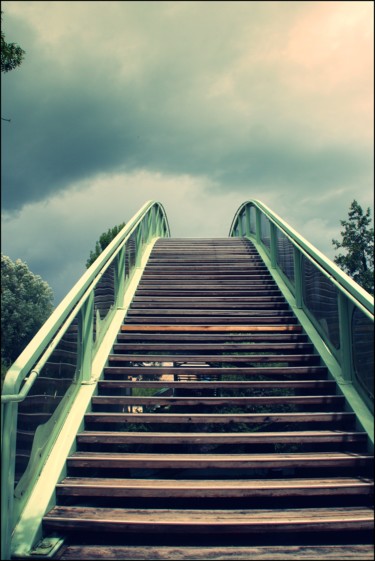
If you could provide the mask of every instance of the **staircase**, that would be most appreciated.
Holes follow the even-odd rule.
[[[85,415],[85,428],[76,436],[77,449],[67,460],[67,476],[56,487],[57,505],[43,517],[44,534],[66,536],[66,544],[55,558],[64,559],[372,559],[372,535],[373,523],[371,470],[373,459],[367,451],[367,435],[357,428],[356,420],[298,322],[251,242],[243,238],[217,239],[160,239],[155,245],[92,402],[91,410]]]

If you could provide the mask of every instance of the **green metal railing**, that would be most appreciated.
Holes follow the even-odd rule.
[[[249,237],[268,259],[271,270],[277,271],[292,296],[294,307],[303,311],[340,366],[339,378],[353,385],[373,413],[374,401],[374,356],[373,351],[374,299],[354,281],[264,204],[255,199],[242,204],[235,215],[228,236]]]
[[[121,308],[125,294],[135,271],[140,265],[144,251],[157,237],[169,237],[169,228],[164,209],[159,203],[149,201],[133,217],[79,280],[7,372],[4,382],[1,400],[2,445],[1,500],[1,559],[10,559],[11,549],[11,535],[36,482],[81,385],[90,383],[92,362],[117,308]]]

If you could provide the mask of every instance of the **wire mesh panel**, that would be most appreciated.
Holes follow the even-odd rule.
[[[129,238],[126,243],[125,258],[125,282],[129,279],[130,274],[134,267],[136,262],[136,255],[137,247],[136,236],[136,232],[133,232]]]
[[[268,218],[262,214],[261,216],[261,220],[260,224],[261,228],[261,239],[265,246],[270,250],[270,222]]]
[[[374,326],[372,321],[360,310],[356,308],[353,313],[352,320],[352,352],[355,376],[363,388],[365,389],[366,393],[373,401],[374,397],[374,348],[373,344],[374,338]]]
[[[52,431],[47,424],[68,391],[77,378],[78,336],[78,321],[74,320],[61,339],[41,371],[25,400],[19,403],[18,410],[17,438],[16,445],[15,486],[19,482],[29,463],[34,439],[37,433],[38,440],[37,447],[42,450]]]
[[[256,233],[256,211],[255,207],[251,206],[250,209],[250,232],[254,234]]]
[[[239,218],[240,222],[240,232],[242,233],[242,237],[245,237],[246,235],[246,217],[245,212],[242,212]]]
[[[339,349],[340,345],[339,320],[337,298],[337,289],[323,273],[309,260],[303,256],[302,263],[303,285],[303,295],[304,303],[307,309],[316,321],[320,329],[324,332],[335,349]]]
[[[95,316],[98,310],[102,320],[114,304],[116,299],[115,282],[115,269],[117,265],[117,257],[106,270],[94,290],[94,310]]]
[[[294,248],[291,242],[281,231],[277,229],[276,231],[277,245],[277,263],[282,271],[294,286],[295,277],[294,268]]]

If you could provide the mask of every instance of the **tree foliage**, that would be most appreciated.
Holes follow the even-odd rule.
[[[371,213],[368,207],[365,213],[362,208],[356,200],[352,201],[348,215],[348,220],[341,220],[340,222],[344,229],[340,232],[342,237],[342,242],[333,239],[332,242],[336,250],[342,248],[346,250],[345,254],[340,253],[334,258],[334,262],[350,276],[356,282],[369,293],[374,294],[374,230],[371,226]]]
[[[122,229],[126,224],[125,222],[121,224],[108,229],[108,231],[103,233],[98,240],[95,245],[95,250],[90,252],[89,258],[86,263],[86,268],[89,268],[92,264],[103,251],[116,236]]]
[[[14,262],[6,255],[1,254],[1,343],[2,363],[9,365],[16,359],[50,315],[53,309],[53,292],[49,285],[38,275],[33,274],[25,263],[19,259]]]
[[[1,72],[8,72],[20,66],[24,58],[25,52],[18,44],[12,43],[7,43],[3,31],[1,31]],[[1,12],[1,20],[2,18],[3,12]]]

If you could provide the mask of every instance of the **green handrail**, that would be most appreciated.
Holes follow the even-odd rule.
[[[240,206],[233,219],[228,236],[249,237],[269,260],[270,269],[276,271],[292,296],[294,308],[302,310],[314,326],[319,335],[336,359],[340,368],[340,378],[353,385],[362,396],[367,406],[373,410],[373,364],[372,339],[374,316],[374,298],[362,288],[329,259],[263,203],[255,199],[247,201]],[[337,301],[331,300],[331,304],[337,308],[336,317],[333,309],[334,323],[336,320],[338,333],[332,334],[322,327],[323,321],[319,319],[309,300],[309,289],[312,298],[318,300],[314,293],[323,289],[318,283],[329,285],[325,287],[337,296]],[[364,342],[360,340],[363,332],[369,345],[364,349]],[[309,288],[312,277],[316,285]],[[356,332],[359,324],[362,332]]]
[[[286,222],[264,204],[257,200],[251,200],[242,204],[235,214],[230,229],[229,236],[233,236],[235,228],[238,224],[239,220],[248,209],[253,208],[257,209],[262,213],[284,233],[292,242],[297,247],[305,251],[309,258],[315,261],[330,275],[335,279],[340,286],[342,290],[346,290],[357,302],[361,303],[370,314],[374,317],[374,298],[354,281],[336,265],[303,237]],[[248,229],[246,235],[250,236],[251,233]],[[258,231],[258,242],[260,241]]]
[[[79,280],[62,301],[7,372],[3,386],[1,402],[2,440],[1,506],[1,545],[2,559],[10,559],[11,551],[11,535],[20,514],[19,509],[15,512],[14,499],[16,439],[18,412],[18,403],[25,399],[43,367],[71,326],[74,319],[78,320],[78,356],[75,376],[68,391],[53,415],[50,434],[42,452],[31,453],[29,464],[37,462],[30,483],[34,483],[68,411],[68,407],[76,393],[75,389],[81,384],[90,382],[92,360],[99,345],[99,330],[97,329],[95,346],[93,342],[94,334],[94,292],[109,269],[113,267],[115,292],[113,305],[107,314],[109,319],[116,306],[120,306],[134,270],[139,266],[141,257],[149,243],[159,237],[169,237],[170,233],[167,219],[164,209],[160,203],[149,200],[131,219]],[[128,263],[127,277],[125,278],[126,251],[131,241],[134,261]],[[31,492],[29,475],[26,496],[20,496],[19,505],[23,506]]]

